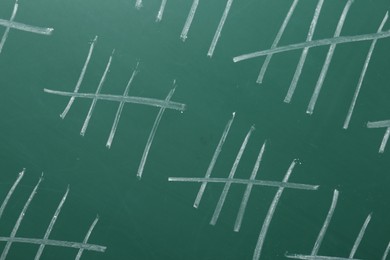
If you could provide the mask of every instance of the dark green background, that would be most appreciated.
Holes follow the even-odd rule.
[[[390,220],[389,197],[390,167],[389,150],[380,156],[378,151],[385,129],[366,129],[366,122],[389,119],[390,80],[389,39],[378,40],[349,129],[343,130],[342,125],[371,42],[338,45],[313,116],[307,116],[305,111],[328,50],[327,46],[311,49],[292,104],[282,103],[301,53],[297,51],[274,55],[263,85],[259,86],[255,81],[264,57],[235,64],[231,61],[234,56],[270,47],[290,5],[290,0],[235,0],[212,59],[206,54],[227,1],[201,1],[186,43],[182,42],[179,37],[192,1],[168,0],[162,23],[154,23],[161,1],[144,0],[144,7],[139,11],[134,8],[135,0],[37,0],[31,1],[21,0],[15,21],[56,29],[51,37],[11,30],[0,57],[0,198],[4,198],[20,170],[27,167],[26,174],[0,221],[0,236],[8,236],[30,192],[43,170],[45,179],[29,209],[17,235],[41,238],[68,184],[71,191],[50,238],[60,240],[81,241],[94,217],[99,214],[100,220],[89,242],[107,246],[107,253],[84,252],[82,259],[251,259],[260,229],[276,189],[267,187],[254,187],[241,230],[233,233],[233,225],[245,187],[233,185],[216,226],[208,225],[223,186],[210,183],[198,211],[192,207],[199,185],[191,183],[168,183],[170,176],[203,177],[225,125],[234,110],[238,113],[212,176],[226,178],[243,139],[252,124],[257,125],[235,176],[248,179],[262,142],[269,140],[258,178],[280,181],[292,160],[298,157],[302,163],[292,175],[291,182],[321,185],[320,191],[285,190],[275,213],[263,249],[262,259],[284,259],[285,252],[309,254],[329,208],[334,188],[340,190],[339,203],[319,255],[347,257],[362,224],[369,213],[373,211],[373,218],[355,258],[380,259],[390,238]],[[135,63],[140,59],[140,71],[129,94],[164,99],[176,78],[178,86],[172,100],[188,104],[185,114],[167,109],[159,127],[146,164],[143,180],[137,180],[136,173],[149,133],[158,112],[157,108],[129,104],[125,106],[111,150],[105,147],[118,104],[110,102],[98,102],[85,137],[80,137],[79,133],[91,101],[77,99],[64,121],[59,117],[69,98],[45,94],[43,88],[67,91],[73,91],[89,48],[89,43],[97,34],[99,38],[80,92],[94,92],[112,49],[116,49],[111,69],[101,93],[122,94]],[[389,6],[388,0],[358,0],[352,5],[341,35],[355,35],[375,32]],[[317,1],[301,0],[281,40],[280,45],[304,41]],[[325,2],[314,39],[331,38],[346,1],[330,0]],[[73,259],[78,250],[47,246],[41,259]],[[8,259],[32,259],[38,247],[33,245],[13,244]],[[9,19],[14,2],[10,0],[0,2],[0,18]]]

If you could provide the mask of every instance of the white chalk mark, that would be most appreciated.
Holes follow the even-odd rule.
[[[91,105],[86,118],[83,125],[81,130],[80,135],[84,136],[86,131],[91,117],[94,109],[96,105],[98,99],[95,97],[92,101]],[[106,78],[108,72],[111,65],[112,58],[115,51],[114,49],[113,51],[106,66],[105,70],[100,81],[97,89],[95,95],[98,95],[100,92]]]
[[[248,183],[243,197],[240,206],[238,214],[235,222],[234,229],[235,232],[239,232],[241,225],[245,212],[248,201],[254,184],[252,183]],[[254,167],[249,180],[251,181],[255,181],[256,176],[260,166],[265,149],[266,143],[265,141],[261,148],[257,159],[255,163]]]
[[[285,256],[288,258],[296,259],[307,260],[360,260],[362,259],[348,258],[338,257],[324,256],[320,256],[314,255],[316,256],[310,255],[292,254],[286,254]]]
[[[156,18],[156,22],[160,22],[162,19],[165,8],[167,1],[168,0],[162,0],[159,11],[158,10],[158,14]]]
[[[80,87],[85,75],[89,62],[93,52],[94,46],[96,42],[98,37],[96,35],[94,39],[92,42],[85,62],[75,88],[74,91],[74,93],[78,93]],[[61,118],[64,119],[72,105],[76,97],[72,96],[69,101],[66,107],[62,113],[60,115]]]
[[[291,83],[285,98],[283,102],[290,103],[293,95],[297,86],[297,84],[301,75],[304,64],[305,64],[306,58],[308,54],[309,48],[306,46],[303,50],[299,61],[295,72]],[[321,11],[324,1],[325,0],[319,0],[316,7],[310,26],[309,31],[307,35],[306,42],[311,42],[316,28]]]
[[[354,257],[357,250],[360,244],[365,232],[368,225],[371,219],[372,214],[369,214],[364,223],[356,239],[352,249],[350,253],[349,258],[352,259]]]
[[[276,193],[267,213],[266,217],[263,223],[256,245],[253,257],[253,260],[259,260],[260,258],[263,245],[265,239],[272,219],[277,206],[280,199],[284,190],[284,187],[279,187],[277,193]],[[287,183],[292,172],[297,162],[295,159],[291,164],[284,177],[282,182]]]
[[[54,94],[64,96],[80,98],[93,99],[111,101],[117,102],[121,102],[146,105],[149,106],[160,107],[164,107],[170,109],[181,111],[185,111],[186,105],[181,103],[175,102],[165,102],[164,100],[160,100],[152,98],[148,98],[131,96],[124,97],[121,95],[99,94],[85,93],[78,93],[59,91],[47,89],[44,89],[44,92],[51,94]]]
[[[217,43],[219,39],[225,22],[229,13],[233,0],[227,0],[227,3],[222,16],[219,24],[213,39],[211,44],[207,55],[211,58],[212,57]]]
[[[97,223],[99,219],[99,216],[97,216],[91,225],[83,241],[84,246],[86,244],[87,244],[88,241],[91,234]],[[75,260],[79,260],[81,258],[83,251],[87,248],[80,248],[76,257]],[[105,249],[106,248],[104,248],[103,253]]]
[[[326,218],[318,236],[314,246],[311,253],[312,256],[316,256],[322,243],[324,237],[326,233],[333,216],[335,209],[337,205],[338,198],[339,192],[338,190],[334,190],[333,198],[332,201],[331,206],[329,210]]]
[[[180,38],[181,38],[183,42],[188,38],[188,33],[192,23],[194,17],[199,3],[199,0],[193,0],[193,2],[190,11],[188,15],[184,26],[181,33]]]
[[[223,189],[213,215],[210,222],[210,225],[214,225],[216,224],[223,206],[229,191],[231,184],[231,182],[226,182]],[[252,126],[246,136],[242,144],[234,162],[228,177],[228,179],[233,179],[238,166],[242,156],[246,148],[248,142],[252,133],[255,129],[255,128],[256,127]]]
[[[125,102],[126,101],[121,101],[118,108],[109,136],[106,145],[107,148],[111,148],[111,145],[115,135],[116,131],[120,118]],[[129,80],[124,92],[123,97],[125,97],[127,96],[131,85],[135,77],[138,72],[138,68],[139,62],[138,62]]]
[[[240,179],[218,178],[194,178],[174,177],[170,177],[169,176],[168,181],[173,182],[193,182],[220,183],[225,183],[238,184],[249,185],[260,186],[275,187],[279,188],[280,187],[292,189],[309,190],[318,190],[319,186],[320,185],[313,185],[294,183],[287,183],[274,181],[256,180]]]
[[[10,21],[8,20],[0,19],[0,26],[3,26],[8,28],[15,29],[28,32],[45,35],[51,35],[54,30],[53,28],[46,28],[34,26],[29,25],[17,22]]]
[[[140,9],[144,6],[143,5],[142,0],[137,0],[135,4],[135,8],[139,10]]]
[[[5,260],[13,242],[12,239],[14,239],[21,223],[29,206],[35,195],[40,184],[43,179],[43,175],[42,175],[33,190],[25,204],[17,220],[16,224],[15,224],[8,241],[7,242],[0,257],[0,260]]]
[[[319,77],[317,82],[313,93],[308,106],[306,113],[309,114],[313,114],[314,109],[318,98],[320,93],[326,76],[336,48],[336,44],[332,44],[329,49],[323,66]],[[340,18],[335,32],[334,37],[339,37],[349,10],[354,0],[348,0],[348,2],[347,2]]]
[[[4,33],[0,43],[0,54],[2,50],[9,33],[11,27],[7,26]],[[13,22],[14,19],[16,15],[18,8],[18,0],[16,0],[14,6],[13,11],[10,18],[9,22]]]
[[[364,41],[368,41],[377,39],[381,39],[390,37],[390,30],[384,31],[379,33],[375,33],[352,36],[342,36],[312,41],[293,44],[285,46],[277,47],[273,49],[264,50],[238,56],[234,57],[233,60],[234,62],[238,62],[263,56],[270,54],[274,54],[279,53],[301,49],[306,48],[318,47],[327,45],[348,43]]]
[[[226,126],[220,139],[211,161],[205,175],[205,181],[203,181],[196,197],[193,207],[198,208],[204,192],[207,185],[207,181],[211,175],[213,169],[221,151],[230,129],[235,117],[235,111],[232,115],[232,117],[228,122]]]
[[[66,200],[69,190],[69,185],[57,208],[54,214],[48,227],[44,236],[43,240],[48,240],[48,239],[56,221],[61,211],[62,207]],[[35,260],[39,260],[43,252],[45,245],[43,244],[41,244],[34,259]]]
[[[54,240],[34,239],[34,238],[12,237],[0,237],[0,241],[10,243],[21,243],[34,244],[50,246],[63,247],[73,248],[99,252],[105,252],[106,248],[105,246],[90,244],[81,243],[65,241]]]
[[[384,153],[388,140],[390,136],[390,120],[383,120],[385,121],[369,122],[367,123],[367,127],[370,128],[380,128],[387,127],[385,134],[383,138],[379,149],[379,153]]]
[[[371,44],[370,48],[365,61],[356,89],[354,93],[353,98],[348,111],[347,116],[344,122],[343,128],[346,129],[348,128],[354,109],[356,102],[358,97],[367,71],[371,58],[373,52],[375,48],[378,39],[374,39]],[[378,29],[378,32],[381,32],[388,18],[388,12],[386,12],[385,16],[382,21]]]
[[[293,14],[297,4],[298,4],[299,0],[294,0],[277,34],[271,47],[271,49],[276,48],[288,24]],[[268,54],[270,55],[267,55],[259,74],[256,83],[261,84],[264,78],[267,69],[272,58],[272,54]]]
[[[386,260],[388,255],[390,251],[390,242],[389,242],[385,250],[384,254],[382,258],[382,260]]]
[[[160,123],[162,117],[165,111],[166,107],[161,107],[153,125],[152,129],[148,138],[141,160],[137,173],[137,179],[141,179],[148,154],[155,136],[157,129]],[[167,96],[164,103],[168,103],[172,97],[175,91],[176,85],[176,81],[173,82],[173,87]]]
[[[0,208],[0,218],[1,218],[4,211],[8,203],[8,202],[16,188],[23,177],[24,175],[25,169],[23,169],[22,172],[19,173],[17,178],[16,180],[7,194],[6,197],[3,202]]]

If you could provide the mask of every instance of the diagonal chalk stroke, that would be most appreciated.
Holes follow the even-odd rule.
[[[199,3],[199,0],[193,0],[193,2],[190,11],[188,15],[184,26],[181,33],[180,38],[181,38],[183,42],[188,38],[188,33],[192,23],[194,17]]]
[[[307,109],[306,112],[308,114],[313,114],[316,103],[320,93],[331,62],[336,48],[336,44],[332,44],[329,49],[323,66],[321,71],[313,93]],[[343,11],[338,23],[337,26],[334,36],[335,37],[339,37],[347,16],[350,8],[354,0],[348,0]]]
[[[83,125],[81,130],[80,135],[84,136],[86,131],[91,117],[94,109],[96,105],[98,99],[95,97],[92,101],[91,105],[86,118]],[[113,50],[105,69],[105,70],[100,81],[97,89],[95,95],[98,95],[100,92],[105,80],[112,62],[112,58],[114,54],[115,50]]]
[[[310,255],[292,254],[286,254],[285,256],[288,258],[306,260],[362,260],[360,259],[350,258],[338,257],[324,256],[320,256],[314,255],[316,256]]]
[[[375,48],[378,39],[374,39],[371,44],[370,48],[365,61],[356,89],[347,114],[346,118],[344,122],[343,128],[346,129],[348,128],[354,109],[356,102],[358,97],[367,71],[371,58],[373,52]],[[378,29],[378,32],[381,32],[385,24],[388,19],[388,12],[386,12],[385,16],[382,21]]]
[[[10,243],[20,243],[33,244],[62,247],[81,249],[86,250],[100,252],[105,252],[106,248],[107,247],[103,246],[91,244],[80,243],[67,241],[52,240],[36,239],[32,238],[14,237],[0,237],[0,241]]]
[[[390,251],[390,242],[389,242],[385,250],[384,254],[382,258],[382,260],[386,260],[388,255]]]
[[[33,190],[25,204],[17,220],[16,224],[15,224],[8,241],[7,242],[0,257],[0,260],[5,260],[13,242],[12,239],[14,239],[21,223],[29,206],[33,199],[41,182],[43,179],[43,173]]]
[[[234,229],[235,232],[239,232],[241,225],[245,212],[248,201],[254,184],[252,183],[248,183],[243,197],[240,206],[238,214],[235,222]],[[266,140],[261,148],[257,159],[250,177],[250,181],[254,181],[255,179],[261,163],[265,149],[266,144]]]
[[[144,6],[143,5],[142,0],[136,0],[135,7],[135,8],[139,10],[140,9]]]
[[[137,173],[137,178],[141,180],[146,160],[156,133],[158,127],[160,123],[162,117],[165,111],[166,107],[161,107],[153,125],[152,129],[148,138],[141,160]],[[173,87],[167,96],[164,103],[168,103],[172,97],[175,91],[176,87],[176,80],[174,80],[173,85]]]
[[[13,194],[13,193],[21,180],[23,178],[25,171],[25,169],[23,169],[22,172],[19,173],[17,178],[13,185],[7,194],[6,197],[3,202],[0,208],[0,218],[1,218],[5,209],[7,205],[9,200]]]
[[[381,128],[385,127],[387,128],[383,138],[379,149],[379,153],[384,153],[388,140],[390,136],[390,120],[383,120],[385,121],[369,122],[367,123],[367,127],[370,128]]]
[[[74,93],[78,93],[80,87],[85,75],[89,62],[93,52],[94,47],[98,37],[96,35],[92,42],[90,48],[85,62],[75,88],[74,91]],[[63,120],[64,119],[72,105],[76,97],[72,96],[69,101],[66,107],[60,116]]]
[[[221,151],[222,151],[222,148],[230,130],[232,124],[235,118],[235,112],[233,112],[231,118],[226,125],[222,135],[215,151],[211,161],[205,175],[205,179],[209,179],[210,176]],[[207,181],[202,182],[202,183],[195,200],[193,207],[198,208],[203,195],[206,187],[207,185]]]
[[[242,144],[234,162],[228,177],[228,179],[233,179],[236,171],[237,169],[242,156],[245,150],[252,133],[255,129],[253,125],[248,132]],[[231,182],[226,182],[223,189],[213,215],[210,222],[210,225],[214,225],[216,224],[223,206],[229,191],[231,184]]]
[[[120,118],[125,102],[126,101],[121,101],[118,108],[111,131],[110,132],[109,137],[107,141],[106,146],[107,148],[111,148],[111,145],[115,135],[116,131]],[[138,62],[129,80],[124,92],[123,97],[125,97],[127,96],[131,85],[134,79],[138,72],[138,70],[139,62]]]
[[[220,22],[216,31],[208,52],[207,56],[212,57],[217,43],[220,37],[221,33],[222,30],[228,15],[232,4],[233,2],[233,0],[227,0],[227,3],[222,16]]]
[[[56,221],[61,211],[62,207],[66,200],[67,196],[69,192],[69,185],[57,208],[54,214],[48,227],[44,236],[43,240],[48,240],[48,239]],[[43,244],[41,244],[35,257],[34,260],[39,260],[43,252],[45,245]]]
[[[84,245],[87,244],[88,241],[91,234],[97,223],[99,219],[99,216],[97,216],[91,225],[84,239],[83,243]],[[79,260],[81,258],[82,254],[85,249],[86,248],[80,248],[76,257],[75,260]],[[104,247],[104,249],[103,252],[105,249]]]
[[[294,0],[277,34],[271,47],[272,50],[272,48],[276,48],[288,24],[295,10],[297,3],[298,5],[299,0]],[[261,84],[263,80],[268,67],[270,62],[272,58],[272,54],[268,54],[270,55],[267,55],[265,60],[263,64],[257,79],[256,83]]]
[[[11,27],[7,26],[4,33],[0,43],[0,54],[2,50],[9,33]],[[13,11],[10,18],[9,22],[13,22],[14,19],[16,15],[18,8],[18,0],[16,0],[14,6]]]
[[[371,219],[372,214],[369,214],[364,223],[356,239],[352,249],[350,253],[349,258],[352,259],[354,257],[357,250],[360,244],[365,232],[368,225]]]
[[[156,18],[156,22],[160,22],[162,19],[165,8],[167,1],[168,0],[162,0],[159,11],[158,10],[158,14]]]
[[[271,222],[277,206],[284,190],[284,188],[280,187],[275,195],[275,196],[270,206],[265,219],[262,226],[255,249],[254,254],[252,259],[255,260],[259,260],[261,255],[262,248]],[[286,174],[283,179],[284,183],[288,182],[290,176],[298,160],[294,160],[291,164]]]
[[[297,84],[301,75],[303,67],[307,57],[309,49],[310,48],[306,47],[303,50],[299,61],[295,72],[291,83],[285,98],[284,101],[286,103],[290,103],[293,95],[297,86]],[[313,36],[317,25],[324,1],[325,0],[319,0],[316,7],[310,26],[309,31],[307,35],[306,42],[312,41]]]
[[[148,98],[131,96],[124,97],[121,95],[99,94],[83,93],[78,93],[59,91],[47,89],[44,89],[44,92],[57,95],[64,96],[80,98],[93,99],[110,101],[121,102],[146,105],[149,106],[160,107],[164,107],[168,109],[172,109],[180,111],[185,111],[186,105],[182,103],[175,102],[169,101],[171,102],[165,102],[164,100],[160,100],[152,98]]]
[[[307,48],[317,47],[336,44],[350,43],[354,42],[367,41],[386,38],[390,37],[390,30],[377,33],[365,34],[353,36],[341,36],[337,37],[318,40],[306,42],[298,43],[266,50],[259,51],[234,57],[233,60],[234,62],[238,62],[263,56],[270,54],[274,54],[279,53]]]

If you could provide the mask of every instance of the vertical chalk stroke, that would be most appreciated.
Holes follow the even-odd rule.
[[[358,97],[368,68],[371,58],[373,52],[375,48],[378,39],[374,39],[372,42],[365,61],[364,64],[359,80],[350,105],[346,118],[344,122],[343,128],[346,129],[350,126],[349,125],[355,106]],[[385,24],[388,19],[388,12],[386,12],[385,16],[382,21],[377,31],[378,33],[382,32],[382,30]]]
[[[143,3],[142,0],[136,0],[135,7],[135,8],[139,10],[140,9],[143,7]]]
[[[209,49],[208,52],[207,56],[212,57],[216,46],[221,35],[222,30],[228,15],[232,4],[233,2],[233,0],[227,0],[227,3],[222,16],[220,22],[216,31]]]
[[[291,83],[285,98],[284,101],[286,103],[290,103],[293,95],[297,86],[297,84],[301,75],[304,64],[305,64],[306,58],[308,54],[309,48],[305,47],[303,50],[299,61],[295,72]],[[309,29],[309,31],[307,35],[306,42],[312,41],[313,36],[317,25],[324,1],[325,0],[319,0],[316,7]]]
[[[367,127],[370,128],[386,128],[386,131],[383,138],[379,149],[379,153],[384,153],[388,140],[390,136],[390,120],[383,120],[385,121],[369,122],[367,123]]]
[[[160,123],[162,117],[166,109],[166,106],[162,106],[159,111],[152,128],[150,133],[143,153],[137,173],[137,178],[140,179],[142,178],[144,168],[150,149],[156,133],[158,127]],[[165,100],[165,104],[167,105],[170,101],[175,91],[176,87],[176,80],[174,80],[173,85],[173,87],[167,96]]]
[[[244,194],[240,205],[239,211],[237,215],[234,227],[234,232],[239,232],[246,209],[249,198],[253,187],[253,183],[248,183]],[[255,180],[262,160],[266,145],[266,141],[265,141],[261,148],[250,177],[251,181]]]
[[[102,87],[105,81],[105,80],[110,68],[112,60],[115,50],[113,50],[105,69],[105,70],[99,83],[98,87],[96,91],[95,96],[92,101],[91,105],[86,118],[82,127],[80,134],[82,136],[84,136],[86,132],[88,125],[92,115],[98,99],[97,97],[100,93]]]
[[[306,112],[308,114],[312,115],[319,95],[321,90],[333,56],[334,52],[336,48],[336,44],[332,44],[329,48],[326,58],[319,77],[313,93]],[[348,0],[342,13],[338,23],[337,26],[334,36],[335,38],[340,36],[344,23],[350,8],[354,0]]]
[[[115,136],[115,135],[120,118],[122,111],[124,107],[125,102],[123,99],[119,104],[111,130],[106,145],[107,148],[111,148],[112,142]],[[138,70],[139,62],[138,62],[129,80],[124,92],[123,96],[124,98],[128,96],[128,93],[131,85],[134,79],[138,72]]]
[[[223,189],[216,207],[210,222],[210,225],[216,225],[217,222],[221,211],[229,191],[230,187],[232,183],[230,182],[226,182]],[[229,180],[234,178],[235,173],[238,167],[240,161],[245,150],[252,133],[255,129],[255,128],[256,127],[252,126],[246,136],[240,148],[232,167],[228,177]]]
[[[372,214],[373,213],[369,214],[364,223],[356,239],[352,249],[350,253],[349,258],[354,258],[356,252],[362,240],[365,233],[367,227],[371,219],[372,215]]]
[[[0,54],[2,50],[9,33],[10,29],[10,27],[6,27],[6,28],[0,43]],[[18,8],[18,0],[16,0],[14,6],[13,11],[12,13],[9,21],[12,22],[15,18]]]
[[[386,260],[388,255],[390,251],[390,242],[389,242],[385,250],[384,254],[382,258],[382,260]]]
[[[235,117],[235,112],[233,112],[231,118],[226,125],[213,156],[205,175],[205,179],[211,178],[210,177],[212,172],[214,168],[216,162],[218,158],[230,130],[231,126],[234,121]],[[194,203],[193,206],[194,208],[198,208],[203,195],[207,185],[207,181],[203,182],[202,182]]]
[[[25,169],[23,169],[18,175],[18,176],[16,180],[10,189],[6,196],[6,197],[3,202],[0,208],[0,220],[6,207],[10,198],[11,198],[16,188],[23,177],[25,172]]]
[[[82,82],[84,78],[89,62],[93,52],[94,47],[98,37],[96,35],[90,46],[88,54],[85,62],[80,75],[73,93],[78,93],[79,90]],[[61,118],[64,119],[71,107],[75,99],[75,96],[72,96],[69,101],[66,107],[62,113],[60,115]]]
[[[181,33],[180,37],[184,43],[187,38],[188,38],[188,33],[192,23],[194,17],[197,10],[198,4],[199,4],[199,0],[193,0],[193,2],[190,11],[188,15],[184,26]]]
[[[271,49],[276,48],[292,16],[299,1],[300,0],[294,0],[277,34],[271,47]],[[270,62],[272,58],[272,54],[268,54],[263,64],[257,79],[256,83],[261,84],[263,80],[268,67]]]
[[[156,18],[156,22],[160,22],[162,20],[165,8],[167,1],[168,0],[162,0],[158,13]]]
[[[96,216],[95,220],[94,220],[89,229],[83,241],[83,244],[87,244],[90,236],[93,231],[93,230],[95,227],[99,219],[99,216]],[[79,260],[81,257],[83,253],[84,249],[82,248],[80,248],[76,256],[75,260]]]
[[[11,233],[10,238],[10,239],[15,238],[16,234],[23,219],[27,210],[35,195],[40,184],[43,179],[43,173],[38,182],[31,193],[23,208]],[[12,241],[7,241],[7,242],[0,257],[0,260],[5,260],[10,249],[12,244]]]
[[[46,231],[43,239],[46,240],[48,240],[55,223],[58,217],[65,202],[69,192],[69,185],[57,208],[54,214]],[[41,244],[34,259],[35,260],[39,260],[42,254],[45,247],[45,245],[43,244]]]
[[[284,187],[279,187],[271,204],[268,211],[265,219],[262,226],[255,249],[253,257],[253,260],[259,260],[260,258],[263,245],[265,239],[272,219],[275,212],[277,206],[284,190]],[[294,169],[295,165],[299,162],[297,160],[293,160],[284,177],[282,182],[284,183],[288,182],[289,179],[291,174]]]

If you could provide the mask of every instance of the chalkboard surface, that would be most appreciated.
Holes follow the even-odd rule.
[[[3,0],[0,4],[0,74],[0,159],[0,239],[1,259],[197,259],[387,259],[390,237],[390,171],[389,149],[386,145],[390,132],[390,80],[388,0],[242,0],[199,1],[155,0],[82,0],[46,0],[24,1]]]

